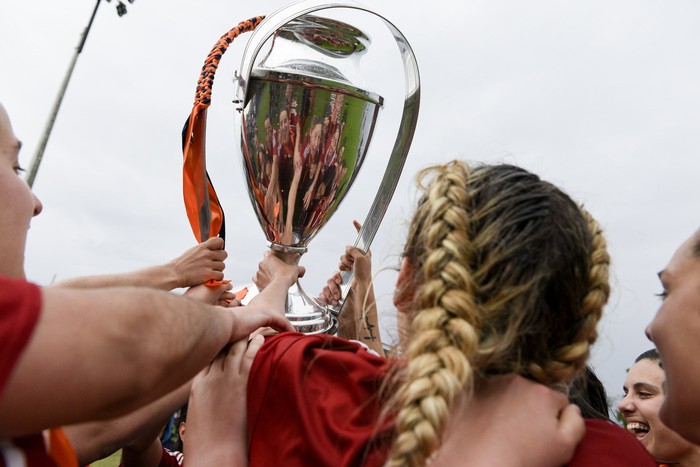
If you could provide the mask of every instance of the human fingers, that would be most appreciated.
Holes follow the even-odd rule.
[[[323,303],[323,304],[335,306],[337,305],[337,301],[335,297],[335,293],[332,291],[332,287],[336,287],[336,284],[330,280],[329,280],[327,285],[323,288],[319,297],[318,296],[319,301]]]
[[[252,282],[255,284],[258,289],[262,291],[269,283],[269,278],[263,273],[259,270],[251,277]]]
[[[346,249],[346,253],[341,256],[338,269],[341,271],[351,271],[353,268],[355,259],[352,254],[347,251],[353,247],[347,246]]]
[[[220,237],[212,237],[203,242],[202,243],[201,245],[206,248],[210,250],[223,250],[224,246],[224,240]]]
[[[220,270],[215,267],[212,267],[211,270],[207,271],[206,275],[207,279],[208,280],[212,279],[216,281],[220,281],[224,279],[223,266],[223,262]]]
[[[264,337],[267,336],[272,336],[278,334],[278,331],[275,330],[269,327],[262,327],[264,328],[259,328],[252,333],[250,335],[248,340],[250,341],[257,336],[260,335]]]
[[[222,239],[218,237],[208,239],[205,243],[200,244],[203,250],[200,256],[204,258],[208,259],[212,261],[222,262],[227,259],[228,255],[227,251],[223,249],[224,244]]]
[[[232,289],[232,285],[229,283],[216,286],[210,286],[202,284],[189,288],[184,294],[186,297],[210,304],[216,304],[219,302],[221,295]]]
[[[217,303],[217,305],[224,306],[229,306],[232,301],[236,298],[235,294],[229,291],[224,291],[219,297]]]
[[[203,283],[210,280],[219,280],[223,279],[222,271],[226,268],[224,262],[228,255],[223,248],[224,244],[221,238],[215,237],[207,240],[187,250],[183,254],[169,262],[168,266],[172,268],[177,276],[178,287],[187,287]]]
[[[353,220],[353,225],[358,233],[360,232],[362,225],[358,220]]]
[[[340,274],[336,273],[332,278],[328,280],[327,285],[328,291],[332,299],[336,302],[335,305],[337,305],[337,301],[341,298],[341,289],[342,279],[340,278]]]
[[[259,266],[258,272],[254,278],[254,282],[258,281],[265,285],[269,285],[272,281],[281,280],[287,282],[290,286],[300,277],[305,276],[306,268],[297,264],[298,259],[291,256],[283,258],[278,257],[277,255],[272,254],[265,257]],[[256,283],[260,289],[260,284]]]
[[[227,258],[228,254],[224,249],[224,240],[219,237],[208,238],[205,242],[200,243],[184,252],[176,261],[186,265],[193,263],[213,261],[223,261]]]
[[[356,246],[346,246],[346,255],[352,257],[355,262],[359,259],[364,258],[371,258],[371,250],[364,251]]]
[[[211,362],[208,363],[196,376],[192,384],[200,384],[209,376],[212,371],[221,366],[222,359],[225,354],[226,347],[224,347]]]
[[[270,327],[278,331],[295,331],[288,319],[273,310],[254,308],[250,305],[246,307],[239,307],[231,309],[235,317],[230,339],[232,343],[252,333],[257,329],[263,327]]]
[[[268,249],[264,254],[262,260],[258,264],[258,268],[256,272],[252,278],[253,283],[257,286],[259,290],[262,290],[268,285],[272,278],[270,272],[270,264],[274,264],[275,258]]]
[[[224,260],[227,258],[223,258],[217,259],[213,259],[208,263],[208,267],[216,271],[222,271],[225,269],[225,265]],[[222,253],[226,253],[224,252],[219,252]]]
[[[334,291],[339,288],[340,284],[342,284],[342,278],[340,273],[336,270],[327,281],[327,283],[322,290],[319,298],[329,299],[328,300],[332,299],[334,295]]]
[[[242,303],[240,299],[235,297],[229,301],[224,302],[226,303],[224,303],[220,305],[223,306],[230,308],[242,306]]]
[[[359,280],[367,280],[371,279],[371,253],[369,250],[365,252],[358,248],[353,246],[348,246],[346,250],[346,255],[352,258],[355,277]]]
[[[327,287],[324,287],[320,293],[316,298],[317,302],[321,305],[331,305],[330,300],[325,294],[327,293],[326,291]]]
[[[228,350],[227,355],[227,367],[234,371],[236,375],[238,374],[245,351],[248,344],[247,338],[246,340],[245,338],[233,343]]]
[[[256,334],[249,342],[241,360],[240,367],[240,371],[241,375],[247,378],[250,372],[255,356],[264,343],[265,340],[263,334]]]

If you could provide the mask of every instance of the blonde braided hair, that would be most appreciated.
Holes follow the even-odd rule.
[[[418,174],[418,185],[423,193],[412,222],[404,254],[414,270],[412,332],[405,354],[406,365],[397,375],[398,390],[392,406],[396,416],[396,437],[388,465],[423,465],[439,445],[455,398],[462,392],[469,398],[476,385],[489,375],[517,373],[546,384],[564,382],[582,368],[597,334],[595,328],[609,293],[607,280],[609,260],[600,228],[593,218],[557,188],[521,168],[505,165],[471,167],[464,162],[454,161],[448,164],[425,169]]]

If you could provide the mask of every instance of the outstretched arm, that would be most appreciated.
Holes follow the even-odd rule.
[[[384,355],[379,328],[377,308],[372,280],[371,265],[371,251],[365,252],[355,247],[347,246],[345,254],[340,258],[339,271],[354,271],[353,282],[344,303],[339,319],[338,336],[343,338],[357,340],[364,343],[380,355]],[[318,300],[330,305],[337,306],[341,297],[342,277],[337,271],[328,281]],[[355,228],[359,231],[361,227],[358,221],[353,221]]]
[[[44,428],[120,416],[164,395],[186,382],[215,357],[226,344],[246,337],[258,327],[270,326],[283,330],[293,330],[280,311],[251,306],[234,308],[217,307],[163,292],[139,288],[117,288],[86,290],[51,287],[43,290],[41,315],[32,336],[16,366],[0,399],[0,436],[14,436],[39,431]],[[37,399],[33,396],[37,387],[61,388]]]
[[[187,250],[183,254],[164,264],[122,274],[113,274],[73,278],[60,281],[52,285],[52,287],[90,288],[122,286],[140,286],[163,290],[171,290],[177,288],[191,287],[212,280],[219,281],[223,279],[224,261],[227,256],[222,238],[214,237]]]
[[[148,405],[126,415],[113,419],[66,426],[64,430],[74,448],[80,465],[87,465],[110,455],[120,449],[125,448],[122,455],[146,459],[145,465],[150,465],[157,467],[161,456],[161,445],[158,435],[168,417],[188,400],[191,384],[191,380],[169,394]],[[155,463],[147,461],[155,458]],[[130,464],[123,460],[125,466]]]

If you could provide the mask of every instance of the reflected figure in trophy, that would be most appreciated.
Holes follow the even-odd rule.
[[[293,166],[292,160],[294,151],[295,131],[294,127],[290,122],[290,112],[285,108],[279,112],[278,120],[279,124],[278,129],[278,141],[275,147],[275,151],[273,154],[280,158],[281,176],[281,180],[290,180],[292,172]]]
[[[304,178],[304,184],[303,188],[304,192],[303,206],[305,216],[311,210],[312,200],[316,201],[315,198],[315,190],[320,174],[319,165],[319,161],[322,136],[322,123],[319,117],[315,116],[312,122],[308,144],[304,151],[304,161],[307,168]]]

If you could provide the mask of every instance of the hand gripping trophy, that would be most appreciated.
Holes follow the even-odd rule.
[[[355,244],[360,250],[368,249],[385,213],[396,186],[408,152],[417,121],[420,96],[419,74],[414,54],[402,33],[387,20],[363,6],[352,2],[324,3],[313,0],[303,0],[282,8],[266,18],[258,17],[241,23],[220,39],[208,57],[199,80],[193,110],[183,129],[183,186],[188,217],[198,242],[225,233],[223,211],[206,172],[205,147],[206,109],[210,103],[214,75],[220,58],[234,38],[242,32],[254,30],[247,44],[240,68],[235,74],[237,123],[239,127],[243,167],[250,198],[271,250],[287,262],[296,263],[314,237],[332,216],[352,185],[365,159],[383,98],[360,85],[358,61],[370,45],[369,39],[359,26],[322,16],[323,10],[350,9],[378,16],[389,29],[398,46],[405,73],[405,99],[397,136],[380,186]],[[298,282],[288,293],[286,315],[298,331],[306,333],[335,333],[340,307],[328,307],[307,296]],[[347,294],[353,272],[345,272],[343,276],[343,299]]]

